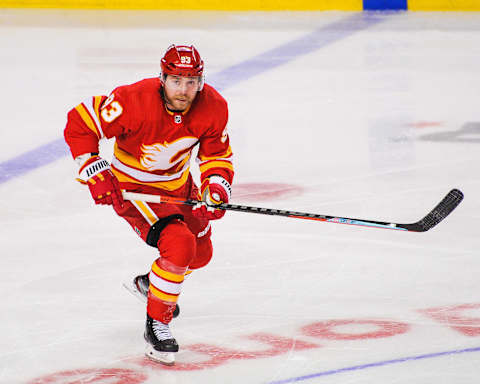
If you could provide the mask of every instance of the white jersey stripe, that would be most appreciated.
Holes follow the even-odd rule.
[[[83,102],[83,104],[86,108],[94,121],[95,124],[100,134],[100,139],[104,137],[104,134],[97,116],[93,107],[94,99],[92,96],[92,98]]]
[[[132,177],[141,182],[161,182],[172,181],[180,178],[185,171],[189,168],[189,163],[187,162],[182,169],[178,172],[174,174],[170,175],[159,175],[146,172],[127,166],[115,157],[114,157],[111,164],[120,171]]]

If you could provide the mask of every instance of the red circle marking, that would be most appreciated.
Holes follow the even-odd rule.
[[[350,340],[365,339],[389,337],[407,332],[409,325],[404,323],[382,320],[329,320],[331,321],[319,322],[303,327],[302,330],[303,334],[310,336],[326,339],[341,340]],[[374,331],[362,333],[343,333],[335,331],[335,327],[343,326],[346,325],[375,325],[378,329]]]
[[[84,383],[95,384],[142,384],[148,377],[144,374],[134,370],[127,369],[111,368],[106,369],[102,368],[98,369],[93,368],[91,369],[83,369],[64,371],[44,376],[30,381],[29,384],[80,384]]]

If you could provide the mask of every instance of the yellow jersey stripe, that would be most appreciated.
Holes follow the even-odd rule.
[[[183,282],[184,278],[184,275],[181,275],[166,271],[162,269],[155,263],[153,263],[152,266],[152,271],[157,275],[162,278],[166,280],[174,282],[179,283]]]
[[[152,221],[150,217],[146,214],[142,208],[138,206],[138,201],[131,201],[131,202],[135,208],[139,211],[146,221],[150,226],[154,224],[155,222],[156,221]]]
[[[116,169],[113,165],[111,169],[114,174],[120,182],[140,184],[141,185],[146,185],[166,190],[171,191],[181,188],[187,181],[190,173],[190,169],[188,167],[179,179],[174,180],[170,181],[158,182],[143,182],[133,178]]]
[[[230,171],[234,171],[233,164],[227,161],[223,161],[219,160],[220,161],[214,161],[203,164],[199,166],[200,172],[203,173],[208,170],[214,168],[226,168],[232,170]]]
[[[94,103],[93,103],[95,114],[96,112],[97,117],[99,120],[100,122],[100,115],[99,113],[100,107],[102,100],[103,97],[101,96],[95,96],[94,99]]]
[[[151,225],[152,225],[158,221],[159,219],[153,211],[145,202],[141,201],[135,201],[135,202],[137,206],[144,214],[144,216],[146,216]]]
[[[210,157],[198,155],[200,156],[198,156],[201,161],[215,160],[217,159],[230,157],[232,154],[232,150],[230,146],[229,146],[227,150],[224,154],[220,155],[212,156]]]
[[[124,151],[119,148],[117,142],[115,142],[114,147],[114,155],[123,163],[131,167],[137,168],[137,169],[146,171],[146,168],[141,165],[141,164],[135,157]]]
[[[85,123],[96,135],[99,139],[101,138],[98,129],[97,129],[95,124],[90,115],[86,109],[83,104],[79,104],[79,105],[75,107],[75,108]]]

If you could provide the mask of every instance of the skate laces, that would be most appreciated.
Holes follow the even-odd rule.
[[[171,333],[170,332],[169,325],[156,320],[153,320],[152,324],[152,328],[155,335],[160,341],[169,339],[173,339],[173,337]]]

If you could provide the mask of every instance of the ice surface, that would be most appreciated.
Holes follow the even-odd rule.
[[[2,120],[0,160],[2,164],[61,137],[67,111],[83,99],[157,73],[159,59],[169,43],[195,43],[206,61],[207,81],[218,81],[227,70],[232,81],[221,86],[230,108],[229,130],[235,155],[236,174],[233,202],[333,215],[411,223],[421,218],[454,186],[465,192],[465,200],[446,220],[427,233],[415,234],[231,212],[214,225],[214,258],[208,266],[188,277],[180,300],[182,314],[171,326],[181,347],[174,370],[147,362],[143,356],[144,306],[122,287],[123,282],[147,270],[157,253],[141,243],[134,232],[107,207],[94,207],[87,192],[74,181],[75,165],[67,156],[0,184],[1,256],[0,383],[5,384],[274,383],[439,383],[477,384],[480,364],[479,160],[480,124],[480,13],[411,13],[369,14],[333,12],[305,13],[257,13],[0,10],[0,104]],[[103,155],[110,157],[111,142],[102,145]]]

